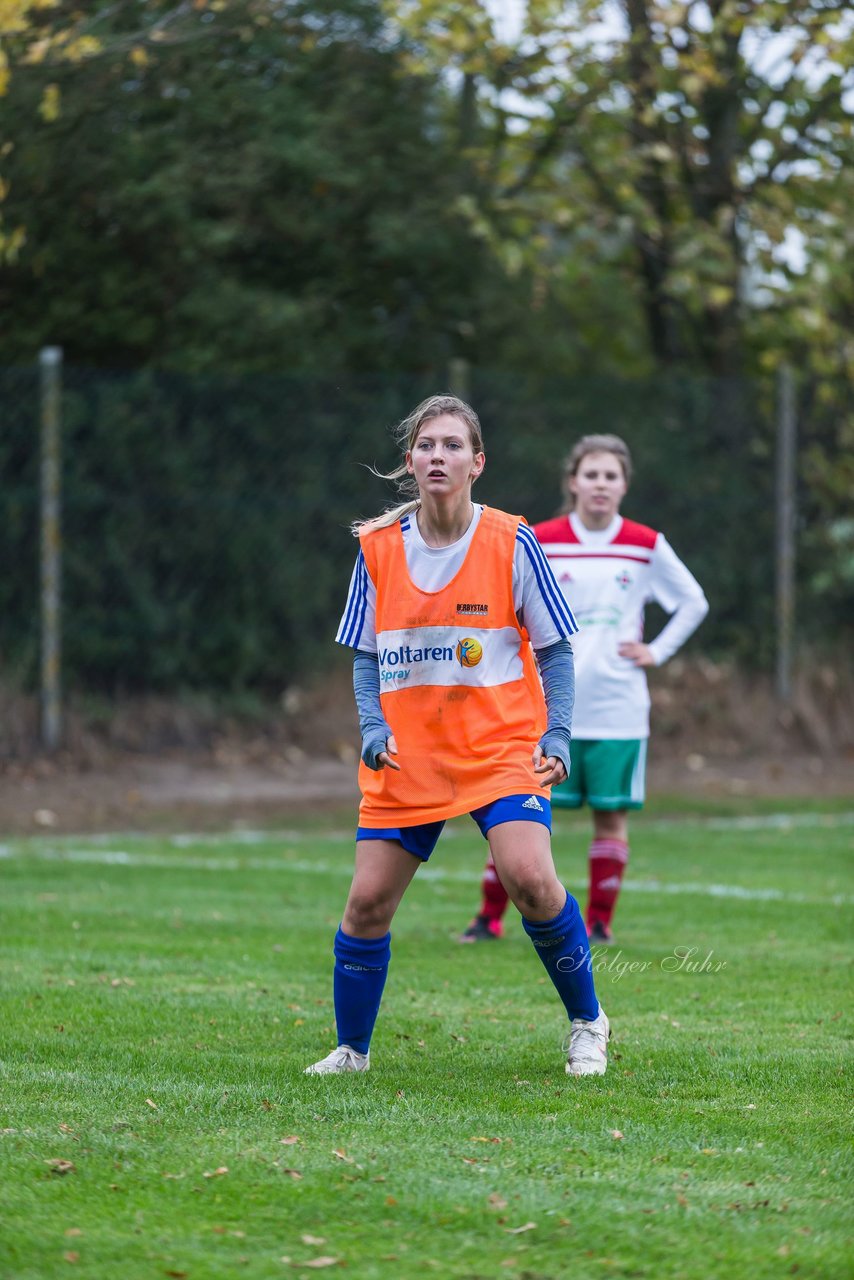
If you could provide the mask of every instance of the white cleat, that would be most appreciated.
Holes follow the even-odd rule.
[[[609,1020],[600,1005],[599,1014],[593,1022],[580,1019],[572,1019],[569,1040],[563,1047],[567,1052],[566,1073],[576,1076],[589,1075],[603,1075],[607,1067],[607,1047],[610,1034]]]
[[[347,1045],[340,1045],[325,1058],[304,1069],[304,1074],[331,1074],[347,1072],[367,1071],[370,1066],[370,1055],[361,1053]]]

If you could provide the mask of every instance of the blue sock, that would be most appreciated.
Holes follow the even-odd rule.
[[[367,1053],[379,1009],[390,961],[390,932],[378,939],[363,939],[347,935],[339,926],[334,941],[334,1002],[339,1044],[345,1044],[362,1053]]]
[[[592,1021],[599,1015],[599,1004],[595,994],[588,937],[577,901],[568,894],[562,911],[553,919],[543,922],[532,922],[523,917],[522,923],[566,1008],[570,1020],[577,1018]]]

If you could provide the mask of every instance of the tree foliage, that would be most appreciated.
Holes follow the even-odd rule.
[[[62,77],[63,111],[9,155],[9,209],[27,230],[27,250],[0,278],[18,317],[12,356],[47,340],[62,342],[71,357],[99,363],[159,363],[186,367],[277,368],[443,367],[454,353],[477,359],[499,340],[527,351],[519,322],[529,302],[526,282],[509,278],[459,207],[455,140],[442,131],[443,86],[405,73],[405,42],[390,39],[380,10],[368,0],[282,7],[248,0],[201,14],[199,38],[157,42],[129,69],[123,49],[66,69]],[[34,68],[14,79],[7,102],[17,122],[32,121],[44,88],[44,70]]]
[[[84,13],[66,0],[0,0],[0,99],[8,93],[12,75],[38,68],[45,72],[37,112],[42,121],[49,124],[57,120],[61,112],[61,89],[54,72],[103,56],[127,56],[138,66],[147,60],[146,46],[181,39],[190,6],[185,3],[170,4],[160,0],[98,0]],[[16,260],[26,240],[26,226],[19,223],[10,230],[2,208],[10,187],[0,171],[0,260]],[[4,161],[17,142],[15,137],[0,137],[0,159]],[[206,9],[208,0],[194,0],[194,10]]]
[[[7,135],[3,148],[7,256],[18,254],[2,280],[20,316],[22,346],[51,333],[85,358],[103,360],[110,339],[116,361],[269,367],[425,367],[455,354],[540,368],[597,367],[626,371],[679,366],[723,377],[766,366],[809,342],[819,361],[838,363],[840,330],[828,294],[849,239],[851,119],[845,95],[852,68],[852,25],[837,0],[681,0],[677,3],[530,0],[519,32],[497,27],[486,2],[350,0],[279,4],[272,0],[121,0],[93,5],[82,19],[66,0],[2,0]],[[74,310],[94,320],[93,340],[67,335]]]
[[[510,44],[499,38],[485,2],[460,8],[447,0],[417,0],[398,18],[416,44],[423,74],[456,73],[460,140],[471,156],[471,215],[483,220],[512,259],[528,226],[528,246],[552,283],[575,269],[580,251],[618,267],[642,310],[650,355],[657,366],[687,365],[727,377],[745,369],[753,320],[770,310],[792,320],[792,282],[832,245],[850,244],[846,213],[852,133],[849,93],[854,92],[854,29],[847,6],[834,0],[687,0],[665,3],[531,0],[521,29]],[[471,126],[476,101],[478,132]],[[773,337],[781,342],[786,324]]]

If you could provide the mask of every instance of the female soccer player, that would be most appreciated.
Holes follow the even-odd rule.
[[[361,792],[354,877],[334,946],[334,999],[339,1047],[306,1070],[309,1075],[368,1070],[371,1038],[390,962],[390,922],[416,870],[431,855],[446,819],[470,813],[489,843],[492,858],[571,1020],[565,1071],[574,1075],[601,1075],[606,1070],[609,1023],[595,996],[586,930],[577,904],[558,881],[551,856],[549,787],[567,777],[573,674],[570,638],[577,626],[538,543],[522,518],[471,502],[472,485],[485,467],[480,421],[467,403],[445,394],[423,401],[398,429],[405,460],[389,475],[416,498],[354,527],[361,543],[337,640],[354,649],[354,685],[362,735]],[[542,687],[533,660],[532,645],[540,667]]]
[[[554,806],[578,808],[587,800],[593,815],[593,839],[589,848],[589,886],[586,921],[591,942],[613,942],[611,924],[629,854],[627,811],[643,807],[650,702],[644,667],[660,665],[673,655],[704,618],[709,609],[702,589],[660,532],[625,519],[618,513],[633,472],[628,446],[615,435],[583,436],[566,459],[564,479],[565,513],[532,528],[579,623],[580,632],[573,642],[577,685],[574,718],[571,775],[552,792]],[[483,878],[481,910],[461,937],[462,942],[500,938],[507,897],[499,867],[490,858]],[[643,642],[643,610],[646,601],[655,600],[672,616],[650,645]]]

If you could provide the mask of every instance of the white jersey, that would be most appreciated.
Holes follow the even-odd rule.
[[[535,651],[574,635],[578,627],[570,607],[555,581],[544,553],[532,530],[524,523],[519,525],[514,553],[513,574],[514,606]],[[400,522],[408,571],[415,586],[426,592],[438,592],[449,584],[462,567],[483,509],[481,505],[475,504],[471,524],[461,539],[447,547],[436,548],[428,546],[421,536],[414,513],[405,516]],[[377,653],[375,621],[376,589],[368,573],[360,549],[351,579],[346,607],[336,637],[339,643],[371,653]]]
[[[660,634],[649,645],[657,666],[662,664],[683,644],[709,611],[702,588],[659,532],[617,516],[605,530],[589,531],[573,513],[535,525],[534,531],[577,620],[580,630],[574,641],[576,684],[573,736],[578,739],[635,739],[648,737],[650,701],[645,671],[619,655],[618,646],[625,641],[643,641],[644,605],[654,600],[672,615]]]

